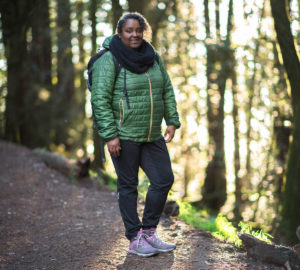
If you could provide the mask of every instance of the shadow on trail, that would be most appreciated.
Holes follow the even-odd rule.
[[[117,270],[121,270],[142,269],[148,270],[161,269],[161,270],[166,269],[171,269],[174,262],[174,255],[173,251],[168,253],[161,253],[154,256],[145,258],[132,254],[127,254],[125,261],[121,264],[117,264]]]

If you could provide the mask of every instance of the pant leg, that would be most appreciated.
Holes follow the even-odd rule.
[[[137,190],[138,180],[138,172],[140,161],[140,151],[141,143],[135,143],[135,142],[120,140],[121,148],[120,157],[115,157],[111,156],[118,178],[117,184],[118,200],[120,210],[121,214],[126,230],[125,234],[128,239],[135,237],[142,226],[138,216],[137,209],[137,200],[138,194]]]
[[[142,224],[143,222],[143,228],[149,228],[157,226],[165,204],[167,197],[169,191],[174,181],[174,177],[171,166],[171,162],[164,138],[150,143],[146,143],[142,145],[141,152],[141,167],[145,172],[150,181],[150,185],[147,193]]]

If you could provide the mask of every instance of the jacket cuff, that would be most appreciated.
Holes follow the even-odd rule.
[[[180,128],[181,124],[179,121],[173,120],[174,121],[171,120],[167,121],[167,124],[166,122],[167,126],[171,126],[172,125],[176,127],[178,130]]]
[[[98,135],[103,139],[105,143],[117,137],[118,137],[119,134],[117,133],[111,135],[107,137],[104,137],[103,134],[102,134],[99,132],[98,131]]]

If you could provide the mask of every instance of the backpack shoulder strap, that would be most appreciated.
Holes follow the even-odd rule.
[[[156,60],[158,64],[159,61],[159,57],[156,51],[155,53],[155,62]]]
[[[116,73],[115,79],[117,78],[120,73],[120,71],[122,67],[120,63],[113,54],[112,57],[113,55],[113,60],[115,67],[115,75]]]
[[[87,70],[88,68],[88,71],[89,75],[92,71],[93,64],[105,53],[109,50],[105,49],[103,49],[99,51],[98,50],[97,54],[93,55],[90,59],[88,63]]]

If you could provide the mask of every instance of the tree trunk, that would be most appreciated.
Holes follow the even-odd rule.
[[[31,147],[44,147],[49,148],[50,142],[50,138],[49,125],[52,121],[50,97],[53,92],[52,83],[51,56],[51,40],[50,29],[49,8],[49,4],[48,0],[42,0],[37,2],[33,10],[32,24],[32,38],[30,54],[31,56],[31,64],[32,70],[31,74],[32,78],[31,101],[29,105],[33,111],[31,114],[30,121],[32,127],[28,136],[28,141],[31,141]]]
[[[216,33],[217,41],[220,41],[221,40],[220,35],[220,11],[219,0],[215,0],[215,8],[216,24]]]
[[[73,143],[70,142],[68,133],[69,129],[72,125],[73,120],[72,119],[74,99],[74,68],[72,60],[71,32],[70,27],[71,23],[70,18],[70,5],[69,0],[57,0],[57,45],[58,49],[57,54],[57,75],[58,81],[56,91],[54,106],[53,111],[54,109],[55,120],[54,124],[55,130],[55,138],[54,142],[57,144],[64,144],[69,151]]]
[[[101,152],[101,145],[100,138],[95,129],[93,129],[93,133],[94,151],[94,158],[91,165],[91,168],[95,170],[103,169],[104,167],[104,163],[103,156]],[[90,10],[89,14],[91,22],[92,32],[92,38],[91,36],[92,42],[92,55],[96,54],[97,49],[97,45],[96,41],[97,35],[96,27],[97,23],[96,21],[97,3],[100,1],[95,0],[91,0],[90,6]]]
[[[113,17],[112,19],[113,29],[113,33],[115,32],[117,25],[118,21],[122,15],[123,11],[121,4],[120,6],[119,0],[112,0],[112,13]]]
[[[274,84],[274,91],[277,98],[277,105],[275,109],[276,113],[274,119],[274,145],[276,152],[276,167],[274,179],[275,190],[274,193],[274,197],[276,201],[275,208],[275,217],[272,223],[272,233],[278,233],[278,228],[277,226],[280,219],[280,209],[283,195],[284,177],[286,174],[286,167],[289,144],[292,127],[284,125],[285,120],[289,121],[293,120],[292,119],[290,111],[285,109],[287,106],[280,105],[282,100],[285,100],[290,106],[290,97],[288,93],[288,87],[286,82],[285,71],[284,67],[281,63],[279,59],[279,53],[277,49],[276,41],[272,42],[273,46],[274,58],[274,71],[278,72],[279,76],[279,80]]]
[[[299,91],[300,87],[300,65],[298,57],[290,27],[290,23],[287,14],[285,2],[280,0],[271,0],[271,7],[274,20],[275,28],[282,55],[285,68],[287,73],[291,88],[294,126],[293,127],[293,139],[289,148],[288,162],[284,195],[281,226],[282,232],[286,236],[288,240],[294,241],[296,240],[295,231],[300,222],[300,212],[298,207],[300,199],[300,118],[300,95]]]
[[[6,97],[5,112],[5,139],[15,142],[30,145],[30,141],[28,141],[27,131],[31,129],[30,122],[30,114],[29,114],[26,106],[32,106],[32,104],[28,105],[27,98],[31,91],[30,86],[31,86],[29,57],[27,49],[27,36],[33,13],[33,8],[37,1],[13,1],[5,0],[0,2],[0,6],[2,25],[3,41],[5,48],[5,53],[7,61],[7,88],[8,92]]]
[[[86,151],[85,148],[85,142],[87,134],[86,126],[83,124],[86,117],[85,111],[86,97],[87,83],[84,77],[84,72],[86,71],[85,58],[85,52],[84,47],[85,37],[83,34],[84,20],[83,15],[84,17],[84,2],[80,1],[76,3],[76,9],[78,25],[77,37],[78,41],[79,53],[79,64],[77,70],[77,76],[80,80],[79,89],[76,89],[76,102],[78,109],[76,120],[78,124],[77,126],[78,134],[78,147],[82,148],[85,154]]]
[[[130,12],[138,12],[142,14],[143,15],[144,15],[147,2],[146,0],[128,0],[129,13]]]
[[[234,153],[234,160],[235,182],[235,197],[234,216],[236,221],[240,221],[242,218],[241,214],[242,198],[242,186],[241,179],[239,175],[240,167],[240,157],[239,150],[240,146],[239,139],[240,138],[239,133],[239,122],[240,124],[239,117],[238,96],[236,73],[234,69],[232,71],[232,87],[233,105],[233,109],[232,113],[234,125],[234,146],[235,144]]]
[[[98,1],[96,0],[92,0],[90,1],[89,14],[90,20],[91,22],[92,34],[91,38],[92,42],[92,50],[91,55],[95,55],[97,51],[97,41],[96,43],[97,36],[97,32],[96,27],[97,23],[96,18],[97,5]]]

